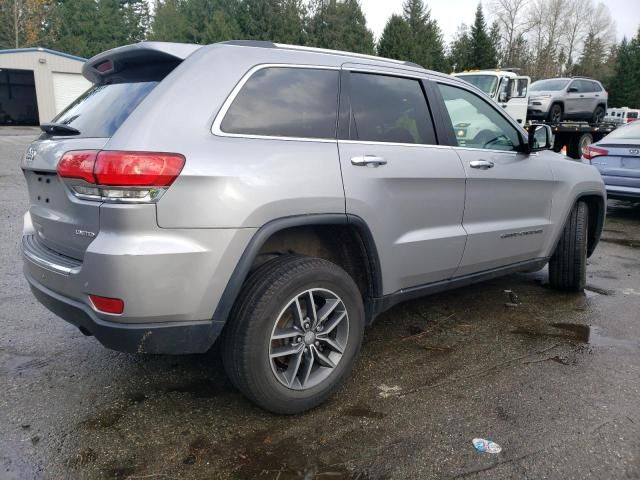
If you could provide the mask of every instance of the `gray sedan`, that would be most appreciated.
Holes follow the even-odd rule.
[[[615,130],[598,142],[591,145],[584,151],[583,156],[587,160],[599,170],[606,185],[607,193],[609,198],[636,201],[640,201],[640,121],[636,121]]]

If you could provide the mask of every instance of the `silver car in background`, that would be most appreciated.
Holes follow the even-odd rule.
[[[591,145],[583,152],[583,157],[599,170],[604,180],[609,198],[636,201],[640,201],[640,122],[633,122],[617,129],[598,142]]]
[[[588,78],[556,78],[536,81],[530,85],[529,90],[530,95],[527,116],[530,119],[545,120],[556,123],[566,120],[586,121],[595,124],[603,122],[606,112],[608,99],[608,93],[599,81]]]

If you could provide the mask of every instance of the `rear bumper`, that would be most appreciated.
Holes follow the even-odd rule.
[[[640,200],[640,177],[628,177],[614,176],[603,174],[602,177],[606,187],[608,198],[631,200]]]
[[[637,201],[640,200],[640,188],[628,187],[613,185],[606,185],[607,195],[608,198],[615,199],[633,200]]]
[[[223,323],[210,320],[185,322],[148,323],[144,324],[126,324],[107,321],[99,318],[88,306],[56,293],[36,281],[32,276],[27,273],[26,278],[35,297],[49,310],[66,321],[77,327],[85,334],[94,336],[106,347],[120,351],[134,353],[169,354],[185,354],[206,352],[212,345],[222,330]]]

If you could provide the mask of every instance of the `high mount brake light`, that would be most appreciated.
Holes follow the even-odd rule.
[[[591,146],[588,146],[583,152],[583,157],[586,159],[591,160],[596,157],[606,155],[608,155],[608,150]]]
[[[171,153],[104,151],[71,151],[64,154],[57,167],[57,171],[61,178],[85,180],[86,184],[74,182],[70,187],[78,197],[90,200],[99,200],[125,202],[145,202],[156,201],[176,179],[184,166],[185,160],[183,155]]]

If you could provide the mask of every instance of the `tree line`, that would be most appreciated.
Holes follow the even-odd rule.
[[[159,40],[205,44],[232,39],[253,39],[350,51],[415,62],[427,68],[444,72],[505,67],[517,68],[534,79],[574,75],[592,76],[604,82],[610,93],[610,105],[640,107],[640,42],[640,34],[617,45],[615,37],[615,25],[608,9],[594,0],[486,0],[484,7],[479,2],[472,25],[461,24],[452,41],[448,45],[437,22],[424,0],[405,0],[401,12],[390,16],[377,42],[369,28],[359,0],[156,0],[151,9],[149,0],[0,0],[0,48],[42,46],[86,57],[116,46],[144,40]]]

